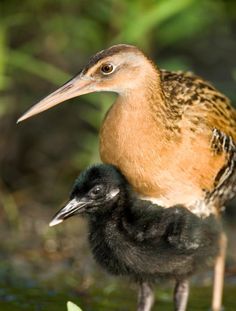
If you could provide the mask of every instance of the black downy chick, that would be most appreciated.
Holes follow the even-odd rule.
[[[134,193],[123,175],[112,165],[99,164],[84,171],[75,182],[69,203],[56,214],[49,226],[53,226],[74,215],[86,215],[89,222],[89,243],[95,259],[101,266],[111,274],[128,276],[140,284],[138,300],[138,311],[150,311],[154,301],[153,293],[150,285],[158,278],[172,278],[176,280],[174,299],[176,311],[186,311],[188,296],[188,280],[190,276],[207,265],[217,254],[219,237],[221,229],[219,223],[213,215],[203,219],[199,218],[182,206],[175,206],[166,209],[150,202],[139,199]]]

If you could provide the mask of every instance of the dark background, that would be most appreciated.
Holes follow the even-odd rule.
[[[109,285],[111,280],[97,268],[90,255],[86,240],[86,226],[83,220],[73,219],[55,228],[48,228],[48,223],[55,212],[67,198],[73,182],[78,173],[89,164],[99,161],[97,146],[99,127],[106,111],[114,99],[113,95],[103,93],[88,95],[70,101],[20,124],[16,125],[17,118],[27,109],[78,72],[93,53],[117,43],[127,43],[137,45],[156,61],[159,67],[168,69],[193,71],[211,82],[236,103],[235,81],[236,77],[236,1],[207,0],[203,1],[193,0],[111,0],[56,0],[30,0],[18,1],[0,0],[0,212],[1,262],[0,269],[4,282],[12,275],[16,278],[32,279],[52,288],[73,288],[80,292],[85,292],[97,284],[98,280],[106,278]],[[226,282],[234,282],[236,273],[236,207],[232,201],[224,216],[225,227],[229,237]],[[209,280],[207,275],[202,280]]]

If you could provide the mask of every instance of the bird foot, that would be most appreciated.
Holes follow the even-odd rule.
[[[138,298],[138,306],[137,311],[150,311],[153,305],[154,301],[154,295],[152,289],[148,283],[144,282],[143,281],[140,285],[139,293]]]
[[[174,297],[175,311],[186,311],[187,307],[189,292],[189,281],[187,280],[183,280],[181,281],[177,281],[176,284],[174,292]]]

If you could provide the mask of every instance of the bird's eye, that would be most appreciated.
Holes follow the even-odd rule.
[[[111,74],[114,70],[114,66],[112,64],[108,63],[105,63],[107,64],[103,64],[101,67],[101,70],[102,74],[106,75]]]
[[[103,195],[104,191],[104,187],[101,185],[97,185],[91,189],[89,193],[89,196],[95,198],[95,197],[99,197],[99,196]]]

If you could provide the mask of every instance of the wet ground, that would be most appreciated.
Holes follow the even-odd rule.
[[[112,310],[116,311],[135,310],[135,301],[136,299],[135,290],[123,285],[118,286],[118,284],[97,288],[92,288],[86,293],[73,293],[68,290],[68,291],[61,292],[40,287],[35,284],[24,282],[18,280],[18,284],[9,284],[1,285],[0,294],[0,310],[9,311],[66,311],[66,301],[70,300],[76,303],[85,311],[97,311]],[[191,291],[189,306],[188,310],[197,311],[209,310],[211,295],[211,291],[210,287],[194,287]],[[158,290],[156,296],[157,301],[153,310],[164,311],[173,310],[171,292],[169,288]],[[224,306],[226,311],[236,311],[236,301],[235,296],[236,290],[236,286],[227,286],[225,289],[225,293]]]

